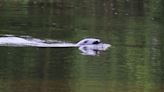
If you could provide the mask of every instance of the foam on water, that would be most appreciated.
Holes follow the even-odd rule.
[[[26,38],[9,36],[10,37],[0,37],[0,45],[3,46],[17,46],[21,47],[19,46],[24,47],[28,46],[37,47],[75,47],[75,44],[71,43],[69,43],[53,40],[43,40],[35,38]]]

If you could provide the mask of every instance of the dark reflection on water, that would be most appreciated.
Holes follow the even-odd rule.
[[[0,34],[27,35],[38,38],[54,39],[75,42],[79,41],[83,38],[90,37],[102,39],[104,42],[112,44],[112,47],[104,53],[97,57],[80,55],[78,50],[74,48],[32,48],[0,47],[1,54],[0,55],[0,91],[5,92],[12,92],[10,91],[19,92],[57,92],[126,92],[163,92],[164,88],[164,80],[163,45],[163,24],[164,26],[163,17],[163,1],[161,0],[152,1],[144,0],[87,0],[44,0],[23,0],[24,2],[17,0],[13,2],[10,0],[0,0]]]
[[[71,71],[70,68],[72,67],[71,63],[68,62],[73,59],[71,58],[73,57],[67,58],[69,59],[61,58],[60,57],[62,54],[63,56],[71,53],[72,51],[73,50],[65,49],[60,49],[60,51],[57,49],[53,49],[29,48],[13,48],[7,47],[9,48],[3,47],[5,48],[1,48],[1,51],[4,51],[4,53],[0,55],[1,61],[1,76],[2,82],[1,82],[3,86],[4,92],[10,90],[18,92],[26,92],[30,91],[34,92],[47,91],[66,91],[70,90],[69,84],[69,80],[67,80],[71,77],[69,73]],[[66,53],[57,53],[60,52],[63,51]]]

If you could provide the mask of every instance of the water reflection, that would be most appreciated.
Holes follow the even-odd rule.
[[[25,47],[29,46],[34,47],[52,47],[50,48],[59,47],[78,47],[81,52],[83,52],[80,54],[85,55],[95,55],[100,54],[101,50],[102,51],[108,50],[106,49],[112,45],[101,43],[99,39],[89,38],[84,39],[80,41],[76,44],[77,43],[69,43],[64,41],[54,40],[49,39],[45,40],[40,39],[36,38],[33,38],[29,36],[23,36],[17,37],[13,35],[5,35],[1,37],[0,38],[0,46],[8,46],[21,47]]]
[[[63,43],[63,41],[70,41],[75,42],[82,38],[90,37],[99,38],[108,43],[112,43],[113,48],[110,48],[110,53],[107,52],[100,57],[86,57],[79,54],[78,48],[47,48],[27,47],[19,48],[3,46],[0,47],[1,54],[0,55],[0,90],[3,92],[47,92],[128,92],[163,92],[164,84],[163,80],[164,76],[164,65],[163,60],[164,50],[163,46],[164,38],[163,34],[164,30],[163,9],[163,0],[122,0],[0,0],[0,34],[29,35],[38,38],[49,38],[62,40],[62,42],[54,41],[55,40],[50,41],[38,39],[34,39],[29,37],[20,37],[32,41],[33,45],[40,44],[46,46],[45,44],[59,43]],[[94,55],[100,52],[94,49],[89,45],[79,47],[83,55],[87,54]]]
[[[99,53],[108,49],[109,46],[110,48],[110,45],[108,44],[99,44],[97,45],[88,45],[80,46],[79,49],[82,53],[80,54],[85,55],[92,55],[93,56],[97,55],[101,54]]]

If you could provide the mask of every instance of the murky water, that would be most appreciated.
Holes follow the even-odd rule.
[[[163,59],[164,52],[163,45],[164,41],[163,30],[164,21],[163,17],[164,13],[163,0],[135,0],[137,1],[131,0],[81,0],[27,0],[13,0],[2,0],[0,3],[0,36],[7,34],[19,37],[24,36],[28,36],[39,39],[50,39],[54,41],[65,41],[69,43],[75,42],[75,43],[85,38],[96,38],[100,39],[105,43],[113,45],[107,50],[102,52],[98,55],[94,56],[88,55],[83,55],[78,48],[55,48],[29,47],[24,47],[0,46],[0,91],[5,92],[79,92],[163,92],[164,88],[164,66]]]

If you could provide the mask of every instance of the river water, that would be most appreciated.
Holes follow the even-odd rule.
[[[46,48],[38,47],[0,46],[0,91],[5,92],[79,92],[163,92],[164,88],[164,50],[163,46],[164,40],[163,32],[164,19],[163,17],[164,13],[163,0],[87,0],[15,0],[2,0],[0,3],[0,36],[3,37],[4,35],[20,37],[30,37],[40,39],[48,39],[58,41],[62,41],[70,43],[74,42],[75,43],[85,38],[96,38],[100,39],[105,43],[113,45],[105,51],[100,52],[98,55],[83,55],[78,48],[52,48],[48,47]]]

